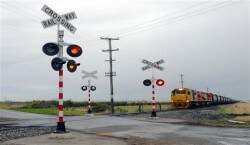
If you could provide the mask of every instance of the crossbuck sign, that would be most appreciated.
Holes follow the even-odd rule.
[[[70,20],[76,19],[77,18],[75,12],[71,12],[63,15],[60,15],[46,5],[44,5],[41,10],[51,17],[52,18],[42,21],[41,22],[44,28],[48,28],[53,26],[59,24],[66,28],[68,30],[73,34],[76,32],[77,28],[73,26],[73,25],[68,22]]]
[[[143,72],[144,71],[151,68],[155,68],[162,71],[166,68],[159,66],[159,65],[165,62],[164,61],[163,59],[158,61],[154,63],[151,62],[144,59],[143,58],[142,63],[146,64],[146,66],[142,67]]]
[[[96,76],[97,72],[96,70],[92,72],[89,72],[82,70],[82,73],[86,75],[82,76],[82,79],[88,78],[88,77],[96,79],[99,77]]]

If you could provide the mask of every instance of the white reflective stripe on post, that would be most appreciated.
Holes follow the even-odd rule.
[[[59,111],[59,117],[63,117],[63,111]]]
[[[59,89],[59,93],[63,93],[63,88],[60,87]]]
[[[63,82],[63,76],[59,76],[59,82]]]
[[[59,99],[59,105],[63,105],[63,100],[61,99]]]

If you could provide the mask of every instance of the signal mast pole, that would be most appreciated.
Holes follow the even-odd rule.
[[[62,69],[59,70],[59,105],[58,110],[59,112],[58,117],[57,128],[57,132],[66,132],[64,119],[63,114],[63,107],[64,109],[63,104],[63,66]],[[60,30],[60,26],[58,23],[57,28],[57,40],[58,44],[60,43],[58,42],[63,42],[64,31],[62,30]],[[59,45],[59,49],[58,57],[61,58],[63,58],[63,47]]]
[[[154,73],[154,69],[152,66],[152,108],[151,117],[156,117],[156,108],[155,93],[155,80]]]
[[[180,80],[181,84],[182,90],[183,88],[183,83],[184,85],[183,76],[185,75],[181,74],[180,77],[181,75],[181,82]]]
[[[119,40],[119,38],[114,38],[102,37],[99,39],[104,40],[108,40],[109,44],[109,49],[107,50],[101,50],[104,52],[109,52],[109,60],[105,60],[105,61],[109,61],[110,65],[110,72],[106,73],[105,72],[105,76],[109,76],[110,78],[110,90],[111,106],[111,111],[113,115],[114,113],[114,107],[113,92],[113,76],[116,76],[116,72],[113,72],[113,66],[112,62],[116,60],[112,59],[112,52],[115,51],[119,51],[119,49],[112,49],[111,42],[113,40]]]

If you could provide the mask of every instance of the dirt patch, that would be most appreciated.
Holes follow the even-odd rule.
[[[160,140],[152,139],[148,139],[136,137],[131,137],[125,141],[129,144],[127,145],[171,145],[171,143],[166,140]]]
[[[19,119],[10,118],[6,118],[0,117],[0,122],[4,122],[13,121],[17,121]]]

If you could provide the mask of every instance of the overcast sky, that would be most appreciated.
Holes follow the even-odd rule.
[[[234,1],[204,1],[132,0],[43,0],[37,1],[11,0],[1,1],[1,47],[0,51],[1,55],[1,101],[7,100],[16,101],[39,100],[49,100],[58,98],[58,72],[53,71],[50,64],[53,57],[46,56],[42,51],[42,46],[48,42],[56,42],[56,37],[57,30],[55,26],[44,30],[40,22],[50,17],[40,10],[46,4],[59,14],[75,11],[78,18],[69,22],[78,29],[74,35],[62,27],[65,31],[64,42],[79,44],[84,49],[81,57],[74,59],[81,63],[75,73],[69,73],[64,67],[64,99],[78,101],[87,100],[87,92],[80,91],[81,86],[87,84],[87,80],[81,80],[81,70],[92,71],[97,70],[99,79],[91,81],[98,89],[92,93],[92,100],[110,100],[110,89],[109,78],[104,76],[109,70],[109,64],[103,60],[108,59],[108,53],[104,53],[101,49],[108,49],[108,41],[98,39],[102,36],[119,37],[120,40],[112,41],[112,47],[121,50],[113,52],[114,64],[114,71],[118,74],[114,78],[114,100],[151,100],[151,87],[146,87],[142,85],[143,79],[151,79],[151,70],[144,71],[140,68],[146,65],[141,63],[142,58],[154,62],[164,58],[165,63],[160,66],[165,67],[164,71],[155,70],[155,77],[165,80],[166,86],[156,88],[156,100],[165,101],[170,101],[170,92],[175,88],[181,87],[179,74],[184,74],[184,87],[204,91],[208,87],[210,92],[241,100],[249,100],[249,80],[249,1],[238,0]]]

